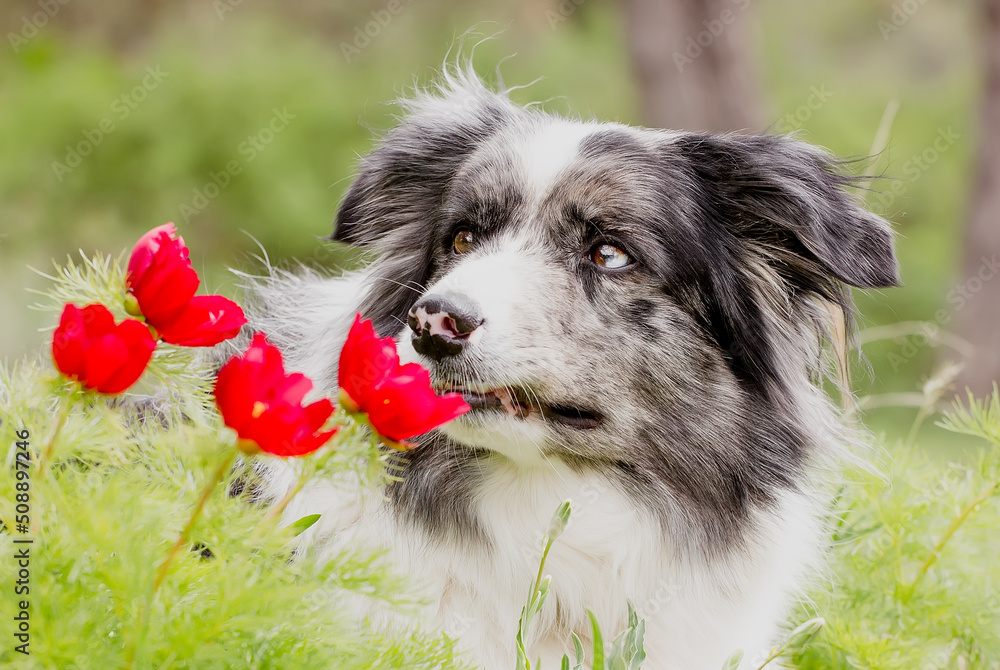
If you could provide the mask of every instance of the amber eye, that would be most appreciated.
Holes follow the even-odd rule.
[[[462,228],[457,231],[453,238],[452,248],[455,253],[462,254],[466,253],[471,250],[474,239],[472,231]]]
[[[590,259],[596,264],[609,269],[616,269],[626,267],[634,262],[630,255],[618,247],[605,243],[594,246],[590,253]]]

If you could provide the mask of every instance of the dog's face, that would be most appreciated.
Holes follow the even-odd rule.
[[[736,512],[791,480],[809,440],[789,409],[797,380],[807,378],[817,299],[850,308],[844,283],[865,287],[889,286],[897,281],[891,236],[883,220],[861,209],[842,189],[846,183],[823,153],[786,138],[684,134],[565,120],[519,108],[470,79],[439,97],[428,96],[411,103],[411,114],[367,157],[340,210],[334,239],[373,248],[381,256],[364,310],[382,333],[399,337],[403,357],[423,362],[440,388],[461,391],[475,410],[444,429],[454,441],[521,461],[555,457],[582,464],[598,461],[627,471],[629,480],[672,497]]]

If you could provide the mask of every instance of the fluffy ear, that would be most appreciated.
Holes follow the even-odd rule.
[[[723,352],[736,376],[766,393],[783,386],[780,376],[782,339],[795,330],[787,321],[810,318],[811,297],[818,296],[841,306],[848,323],[852,315],[851,297],[844,284],[868,288],[892,286],[898,283],[898,265],[894,253],[892,232],[885,221],[865,210],[846,190],[853,180],[841,173],[835,160],[807,144],[784,137],[688,134],[671,138],[663,147],[665,164],[683,168],[669,171],[667,190],[686,192],[688,207],[694,208],[707,235],[693,248],[682,254],[684,258],[701,258],[693,284],[701,294],[700,304],[693,310]]]
[[[490,91],[472,73],[454,72],[446,73],[437,89],[400,102],[404,115],[399,125],[384,136],[376,148],[361,161],[359,175],[348,190],[338,210],[332,239],[372,250],[381,257],[372,270],[376,279],[373,290],[363,299],[362,310],[382,335],[396,334],[406,321],[406,313],[419,296],[432,272],[432,246],[436,239],[435,230],[444,196],[468,155],[482,142],[494,134],[514,112],[514,106],[503,96]]]
[[[773,250],[775,259],[797,280],[818,282],[821,288],[830,277],[855,287],[872,288],[894,286],[899,283],[899,270],[894,251],[893,234],[887,222],[866,210],[845,190],[854,180],[841,172],[835,160],[815,147],[790,138],[773,136],[701,135],[684,135],[672,143],[716,196],[710,207],[730,231],[751,242]],[[807,284],[802,288],[817,289]]]
[[[404,112],[401,123],[382,138],[375,149],[361,161],[358,177],[348,190],[338,210],[332,239],[354,245],[378,248],[379,243],[395,233],[405,237],[413,234],[410,225],[428,225],[428,216],[436,211],[451,181],[470,152],[499,129],[516,109],[506,98],[488,90],[473,73],[453,73],[445,74],[440,86],[434,91],[420,93],[399,103]]]

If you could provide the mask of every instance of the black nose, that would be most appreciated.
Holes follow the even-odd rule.
[[[408,324],[413,332],[412,343],[415,350],[419,353],[437,360],[447,357],[457,355],[476,340],[481,333],[480,328],[484,321],[479,306],[469,298],[456,294],[447,293],[425,296],[416,303],[410,311],[408,317]]]

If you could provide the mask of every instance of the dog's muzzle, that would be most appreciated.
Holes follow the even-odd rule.
[[[457,294],[447,293],[429,295],[422,298],[413,306],[408,315],[408,324],[412,331],[412,344],[417,353],[437,360],[458,355],[467,347],[475,344],[482,336],[484,319],[478,304],[469,298]]]

